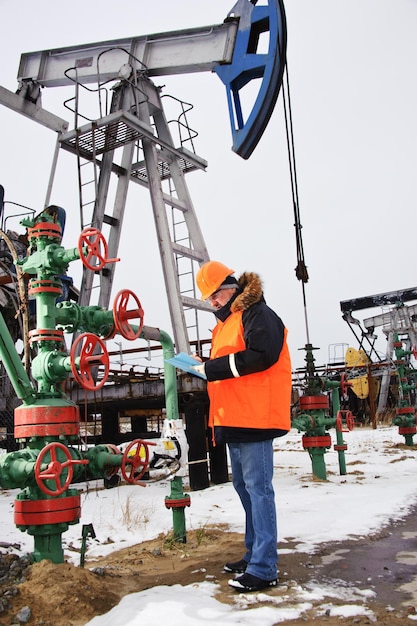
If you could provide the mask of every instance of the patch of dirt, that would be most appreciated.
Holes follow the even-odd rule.
[[[187,544],[175,543],[165,536],[119,551],[98,560],[90,560],[87,555],[84,569],[67,563],[57,565],[45,560],[28,566],[23,572],[25,581],[15,585],[15,595],[9,593],[7,605],[0,614],[0,626],[21,623],[15,617],[25,606],[30,608],[30,617],[25,623],[36,626],[83,626],[96,615],[104,614],[117,604],[124,595],[161,585],[188,584],[210,580],[220,585],[216,600],[233,605],[239,594],[229,588],[227,582],[231,575],[222,572],[224,562],[240,558],[243,551],[243,536],[229,531],[226,527],[218,526],[187,532]],[[301,594],[314,588],[373,590],[377,596],[372,598],[358,593],[355,600],[332,597],[310,600],[312,607],[299,618],[284,622],[296,626],[312,622],[329,626],[353,625],[360,626],[374,622],[376,618],[358,615],[342,618],[331,614],[331,606],[351,604],[368,606],[382,626],[402,626],[408,614],[416,614],[413,597],[402,585],[411,581],[417,591],[413,567],[394,565],[398,551],[407,549],[404,536],[415,542],[407,547],[417,549],[415,515],[376,536],[358,541],[352,540],[321,546],[315,555],[295,552],[291,539],[281,546],[279,586],[262,594],[262,602],[257,602],[255,606],[268,605],[265,596],[271,597],[271,605],[276,607],[279,595],[279,608],[294,607],[303,600]],[[5,592],[4,580],[0,579],[1,592]]]

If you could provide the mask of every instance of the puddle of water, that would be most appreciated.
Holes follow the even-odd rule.
[[[343,559],[346,554],[350,552],[350,550],[346,549],[340,549],[330,554],[322,556],[321,558],[323,566],[324,565],[328,565],[332,563]]]
[[[417,605],[417,575],[414,579],[398,587],[398,591],[404,592],[405,593],[410,594],[410,601],[403,602],[403,604],[411,604]]]
[[[417,552],[409,552],[401,551],[403,552],[398,552],[396,555],[396,561],[399,563],[404,564],[409,566],[412,565],[417,565]]]

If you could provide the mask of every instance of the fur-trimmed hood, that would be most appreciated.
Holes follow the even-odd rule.
[[[232,312],[245,311],[250,307],[263,299],[263,287],[261,278],[258,274],[251,272],[244,272],[238,279],[239,290],[238,294],[232,303],[230,308]]]

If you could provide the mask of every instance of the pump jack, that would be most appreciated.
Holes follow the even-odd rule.
[[[18,77],[19,87],[17,94],[0,87],[0,103],[57,132],[57,143],[45,205],[49,205],[60,149],[66,150],[77,157],[82,231],[77,248],[66,250],[61,246],[62,229],[47,212],[25,223],[29,233],[29,253],[22,263],[24,272],[31,277],[29,288],[37,303],[37,324],[29,339],[39,350],[31,365],[35,386],[20,361],[4,320],[0,314],[0,357],[22,404],[15,410],[15,437],[25,448],[3,455],[0,466],[0,487],[22,488],[15,502],[15,524],[35,537],[34,558],[63,562],[61,536],[70,524],[77,523],[81,514],[79,493],[70,484],[91,477],[101,477],[109,468],[120,469],[126,481],[137,484],[149,465],[148,443],[136,440],[122,453],[112,445],[96,446],[84,452],[73,445],[78,438],[79,408],[66,396],[61,387],[70,372],[83,388],[94,391],[104,384],[109,364],[104,340],[118,332],[128,339],[147,336],[163,341],[158,329],[144,329],[143,312],[136,295],[128,289],[117,296],[112,310],[108,310],[129,182],[134,182],[149,189],[159,245],[176,351],[190,351],[189,328],[198,329],[197,312],[212,309],[195,297],[194,266],[210,259],[184,178],[185,173],[206,167],[206,162],[184,146],[185,140],[176,146],[164,112],[160,90],[151,80],[153,76],[214,70],[226,87],[234,151],[247,160],[261,138],[275,105],[283,77],[286,47],[286,23],[282,0],[268,0],[267,5],[258,5],[257,0],[238,0],[223,23],[205,28],[22,54]],[[75,127],[41,107],[41,87],[75,86],[73,104]],[[76,258],[83,261],[83,275],[78,304],[55,302],[63,289],[58,275]],[[178,538],[184,538],[183,512],[190,498],[182,492],[182,481],[174,479],[166,507],[172,509]],[[240,92],[251,80],[261,78],[261,87],[250,115],[244,120]],[[88,120],[80,111],[80,93],[83,88],[98,94],[100,117]],[[165,367],[167,414],[176,419],[175,370]],[[92,205],[83,199],[83,165],[91,165],[96,196]],[[117,190],[112,214],[105,213],[111,174],[118,176]],[[68,356],[63,341],[63,329],[78,334]],[[102,111],[100,96],[111,84],[113,95],[110,108]],[[260,35],[267,32],[270,36],[267,54],[257,52]],[[99,280],[98,304],[89,304],[95,278]],[[192,144],[192,134],[183,111],[179,126],[185,127],[188,141]],[[178,236],[175,229],[179,214],[187,235]],[[101,383],[96,383],[95,369],[105,368]],[[186,310],[195,316],[192,324],[186,321]],[[172,211],[174,228],[170,228],[167,212]],[[109,231],[108,244],[102,233],[106,225]],[[174,356],[172,343],[164,357]],[[140,321],[138,329],[131,326],[132,318]],[[115,159],[118,150],[123,151],[119,160]]]
[[[262,6],[255,0],[238,0],[223,23],[206,27],[22,54],[18,75],[19,87],[17,95],[1,88],[0,102],[57,132],[56,160],[53,164],[46,206],[49,202],[59,152],[62,148],[77,156],[80,182],[87,164],[93,169],[89,179],[96,181],[96,198],[92,205],[81,197],[86,186],[80,183],[81,229],[90,226],[100,231],[107,226],[109,256],[117,257],[129,183],[133,182],[149,189],[156,228],[175,344],[178,351],[189,351],[191,332],[198,341],[198,311],[211,311],[210,306],[196,298],[194,278],[195,268],[210,258],[183,175],[196,169],[205,170],[207,163],[186,147],[192,145],[192,136],[183,111],[179,123],[186,135],[177,147],[164,113],[162,91],[150,80],[155,76],[214,71],[225,85],[233,139],[233,150],[244,159],[249,158],[260,139],[271,116],[280,90],[286,57],[286,19],[282,0],[270,0]],[[74,85],[73,107],[75,127],[68,131],[68,123],[43,109],[41,105],[41,88],[53,88]],[[89,305],[94,281],[99,306],[105,307],[109,305],[114,266],[109,264],[98,274],[84,270],[80,292],[80,305]],[[113,91],[111,106],[97,118],[87,120],[80,109],[81,92],[86,89],[97,92],[97,100],[110,85]],[[254,79],[261,79],[259,92],[249,116],[244,117],[241,94],[245,86]],[[118,177],[117,190],[112,213],[105,207],[112,173]],[[269,33],[268,52],[260,51],[260,37]],[[116,162],[116,152],[121,148],[121,159]],[[174,226],[170,228],[169,212]]]

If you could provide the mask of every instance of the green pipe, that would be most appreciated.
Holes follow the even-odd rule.
[[[39,562],[43,560],[49,560],[53,563],[58,564],[64,563],[64,551],[62,545],[62,534],[67,530],[68,526],[67,524],[48,524],[50,525],[34,526],[29,528],[28,533],[33,535],[34,539],[34,550],[31,556],[35,562]]]
[[[35,484],[34,472],[37,456],[37,452],[31,450],[27,448],[11,452],[0,457],[0,487],[12,489],[21,488]]]
[[[322,447],[317,447],[313,448],[309,448],[308,450],[312,463],[312,472],[315,477],[321,480],[325,481],[327,480],[326,463],[325,465],[324,454],[326,449]]]
[[[292,427],[296,428],[299,432],[303,431],[308,432],[314,432],[314,436],[320,434],[323,428],[333,426],[335,421],[333,417],[327,417],[323,415],[321,410],[313,409],[310,414],[302,413],[292,420]]]
[[[176,368],[165,361],[175,356],[174,344],[171,338],[166,332],[154,327],[143,326],[140,337],[146,340],[151,340],[158,341],[161,345],[163,350],[164,366],[164,381],[167,419],[179,419],[177,389]]]
[[[37,238],[38,249],[28,256],[21,260],[17,260],[17,265],[21,266],[25,273],[30,275],[39,274],[51,276],[60,274],[66,271],[70,262],[81,258],[77,248],[73,248],[67,250],[58,244],[52,244],[47,241],[43,241],[42,238]]]
[[[344,445],[343,432],[338,429],[336,421],[336,436],[337,444],[336,444],[339,449],[337,449],[338,455],[339,467],[340,475],[346,475],[346,468],[345,451],[340,448]],[[340,409],[340,405],[339,388],[332,390],[333,413],[336,417]]]
[[[167,333],[156,328],[144,326],[142,330],[141,337],[147,340],[154,340],[160,342],[163,350],[164,366],[164,378],[167,419],[179,419],[176,368],[172,365],[166,362],[166,360],[172,358],[175,354],[173,341]],[[171,491],[169,499],[172,503],[178,502],[179,506],[171,506],[173,519],[173,531],[174,539],[179,542],[186,543],[185,505],[182,507],[181,502],[187,501],[188,495],[183,493],[183,484],[182,477],[175,476],[171,483]]]
[[[10,380],[16,393],[17,397],[21,399],[23,403],[28,405],[33,403],[35,395],[35,391],[31,383],[28,375],[18,355],[11,336],[6,324],[3,316],[0,311],[0,358],[3,363]]]

